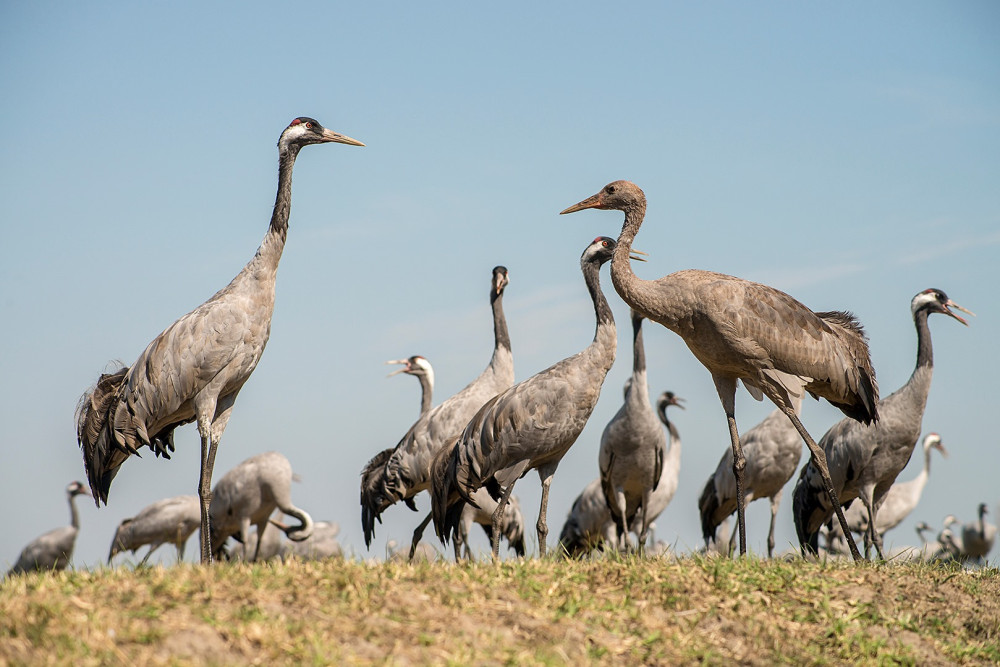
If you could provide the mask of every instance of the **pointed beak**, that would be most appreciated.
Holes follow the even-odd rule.
[[[948,458],[948,452],[942,443],[939,440],[934,446],[942,455],[943,457]]]
[[[953,307],[971,316],[975,316],[975,314],[969,310],[961,306],[949,299],[944,305],[945,313],[954,318],[968,327],[968,322],[960,316],[954,313],[951,309]]]
[[[633,260],[645,262],[648,261],[643,257],[649,257],[648,253],[634,249],[630,249],[630,259]]]
[[[670,398],[668,404],[669,405],[675,406],[681,409],[687,409],[681,404],[686,400],[682,398],[677,396],[673,396],[675,397]]]
[[[601,203],[600,192],[578,203],[567,208],[560,212],[560,215],[575,212],[589,208],[601,208]]]
[[[392,360],[384,362],[386,365],[395,364],[403,364],[404,367],[396,370],[386,376],[387,377],[391,377],[400,373],[406,372],[409,368],[409,362],[405,359],[400,360]]]
[[[365,146],[365,144],[359,141],[325,128],[322,135],[323,142],[328,142],[339,143],[356,146]]]

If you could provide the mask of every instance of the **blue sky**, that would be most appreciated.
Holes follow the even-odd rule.
[[[1,567],[37,534],[67,522],[64,485],[84,476],[72,418],[77,399],[112,359],[130,363],[157,333],[226,284],[252,256],[265,231],[275,191],[277,136],[294,116],[307,115],[368,145],[309,147],[296,165],[289,240],[280,268],[271,340],[261,363],[241,394],[218,454],[216,477],[256,452],[281,450],[303,478],[292,497],[315,518],[338,521],[344,546],[360,555],[384,556],[386,539],[406,540],[420,517],[401,506],[388,510],[370,553],[361,538],[357,474],[372,454],[397,442],[419,411],[418,383],[404,377],[387,378],[383,361],[422,353],[436,367],[436,405],[478,375],[490,357],[492,333],[487,297],[491,268],[504,263],[512,276],[505,300],[519,381],[586,346],[593,335],[593,315],[577,258],[593,236],[618,234],[621,214],[597,211],[559,218],[558,212],[621,177],[637,182],[650,198],[647,220],[635,244],[651,256],[636,272],[648,280],[686,267],[717,270],[782,288],[815,310],[852,309],[866,326],[883,394],[907,381],[917,354],[909,301],[918,291],[935,286],[978,314],[968,329],[944,317],[931,318],[936,370],[922,431],[939,431],[952,456],[936,460],[921,506],[888,540],[911,544],[916,520],[937,524],[949,512],[969,521],[982,500],[996,509],[1000,450],[990,429],[998,371],[996,286],[1000,283],[1000,8],[993,2],[777,3],[573,3],[441,4],[101,3],[7,3],[0,12],[0,187],[4,240],[0,274],[0,441]],[[675,416],[684,444],[679,492],[658,523],[657,536],[686,549],[701,545],[696,499],[728,441],[725,419],[709,376],[674,333],[646,325],[651,392],[673,389],[689,407]],[[195,491],[198,473],[198,431],[191,425],[178,430],[174,460],[130,460],[115,481],[107,508],[82,502],[76,565],[95,565],[105,558],[116,523],[159,498]],[[599,434],[617,409],[631,365],[627,312],[604,271],[604,283],[620,325],[619,356],[591,422],[555,474],[549,513],[553,541],[574,497],[596,475]],[[802,419],[817,440],[841,415],[827,405],[808,401]],[[747,516],[751,549],[764,552],[768,509],[757,502]],[[539,485],[533,473],[516,486],[530,525],[537,515]],[[772,409],[740,394],[737,419],[745,431]],[[779,546],[794,542],[788,488],[779,521]],[[900,479],[917,475],[918,456]]]

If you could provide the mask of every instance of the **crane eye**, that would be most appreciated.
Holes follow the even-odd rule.
[[[607,190],[609,194],[614,194],[615,191],[615,187],[613,186],[608,186]]]
[[[312,129],[313,125],[311,122],[306,122],[305,124],[307,129]]]

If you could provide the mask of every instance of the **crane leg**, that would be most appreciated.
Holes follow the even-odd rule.
[[[502,522],[505,510],[515,482],[513,480],[504,491],[503,495],[496,508],[492,516],[491,546],[494,564],[499,562],[499,544]]]
[[[860,561],[862,558],[847,522],[837,493],[834,489],[825,454],[818,446],[806,430],[793,409],[787,406],[780,408],[792,422],[806,443],[810,450],[813,463],[820,473],[826,488],[827,493],[834,509],[849,546],[854,561]]]
[[[547,522],[547,507],[550,487],[554,471],[549,471],[542,479],[542,489],[539,516],[536,525],[536,529],[539,543],[540,557],[543,558],[546,556],[546,542],[548,533]]]
[[[201,473],[199,487],[199,495],[201,506],[201,564],[211,564],[213,558],[210,532],[209,511],[212,496],[211,489],[211,483],[218,442],[213,440],[207,432],[201,437]]]
[[[780,488],[777,493],[770,498],[770,505],[771,515],[768,539],[768,557],[773,559],[773,553],[775,545],[775,537],[774,539],[776,521],[776,517],[780,503],[782,491]]]
[[[733,453],[733,470],[737,488],[737,520],[739,537],[740,555],[746,555],[745,495],[745,482],[744,475],[746,463],[739,438],[735,417],[732,413],[727,413],[727,418],[730,434]]]

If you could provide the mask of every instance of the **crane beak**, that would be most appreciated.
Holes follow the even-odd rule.
[[[600,196],[600,193],[598,193],[567,208],[560,212],[560,215],[575,212],[589,208],[602,208],[602,204]]]
[[[975,316],[975,314],[969,310],[961,306],[949,299],[944,305],[944,309],[947,315],[951,316],[965,325],[968,326],[968,322],[960,316],[954,313],[951,309],[953,307],[971,316]]]
[[[942,443],[939,440],[934,446],[942,455],[943,457],[948,458],[948,452]]]
[[[391,377],[400,373],[405,372],[409,370],[409,364],[408,360],[405,359],[401,360],[392,360],[384,362],[386,365],[393,364],[403,364],[405,367],[398,369],[391,373],[386,376]]]
[[[325,128],[322,134],[322,142],[330,142],[358,146],[365,146],[365,144],[359,141]]]
[[[648,253],[634,249],[630,249],[630,259],[633,260],[645,262],[648,261],[643,257],[648,257]]]

